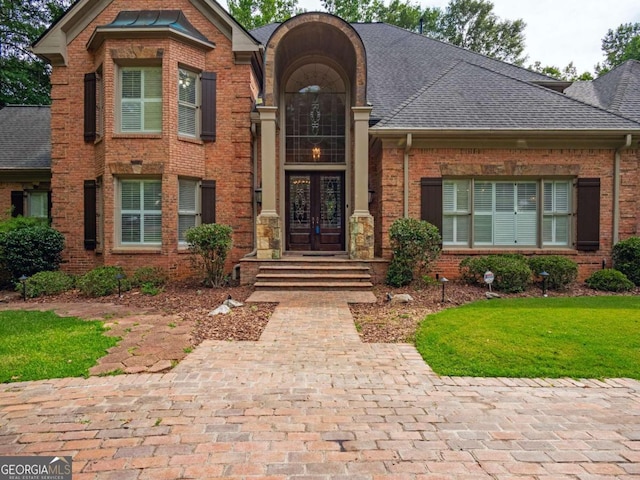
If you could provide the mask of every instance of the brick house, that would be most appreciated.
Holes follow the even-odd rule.
[[[435,271],[455,277],[460,259],[469,255],[503,252],[567,255],[579,263],[581,278],[610,260],[611,247],[619,240],[638,233],[640,207],[637,201],[640,119],[595,102],[593,95],[564,94],[569,84],[386,24],[351,24],[325,13],[308,13],[248,33],[214,0],[78,0],[33,46],[34,52],[52,65],[51,150],[52,220],[67,239],[66,268],[78,273],[99,265],[160,266],[177,278],[191,274],[184,230],[201,222],[219,222],[233,226],[234,244],[228,270],[239,264],[242,283],[253,283],[261,265],[293,259],[348,258],[371,265],[378,281],[391,254],[388,237],[390,223],[403,215],[427,220],[441,228],[444,251]]]

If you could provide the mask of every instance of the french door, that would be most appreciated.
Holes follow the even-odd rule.
[[[286,172],[286,249],[292,251],[345,251],[345,200],[344,172]]]

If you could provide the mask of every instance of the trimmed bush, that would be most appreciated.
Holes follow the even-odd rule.
[[[430,270],[432,262],[439,256],[441,248],[441,237],[437,227],[427,222],[409,218],[401,218],[394,221],[390,228],[389,233],[393,255],[387,273],[386,284],[396,287],[405,286],[413,281],[415,274],[420,278]]]
[[[634,284],[628,279],[624,273],[614,269],[603,269],[595,272],[586,280],[586,284],[591,288],[597,290],[613,292],[623,292],[632,290],[634,288]]]
[[[614,245],[612,252],[613,262],[615,269],[625,274],[629,280],[633,282],[636,286],[640,286],[640,237],[633,237],[623,240]]]
[[[56,295],[73,289],[75,285],[75,279],[72,275],[59,271],[43,271],[35,274],[27,279],[25,283],[27,298],[33,298],[48,295]],[[16,285],[16,291],[22,292],[23,286],[19,281]]]
[[[185,237],[192,255],[192,260],[195,266],[204,270],[205,277],[203,281],[204,285],[211,287],[222,287],[225,283],[224,265],[228,254],[232,246],[232,229],[230,226],[221,224],[204,224],[190,228],[185,233]]]
[[[15,280],[22,275],[33,276],[36,272],[57,270],[62,260],[61,252],[64,248],[64,237],[61,233],[43,223],[35,225],[23,226],[4,232],[0,236],[0,256],[3,263]]]
[[[550,275],[547,279],[547,288],[554,290],[561,290],[565,289],[573,282],[577,279],[578,271],[578,267],[577,263],[569,258],[558,255],[542,255],[529,257],[527,261],[534,277],[538,277],[540,272],[546,271]]]
[[[131,282],[126,277],[122,268],[118,266],[100,266],[86,273],[77,280],[77,288],[85,295],[91,297],[97,297],[110,295],[118,292],[118,282],[117,275],[122,275],[120,282],[121,292],[131,290]]]
[[[132,285],[137,286],[141,286],[146,285],[152,287],[160,287],[166,284],[168,280],[168,276],[165,270],[159,267],[140,267],[134,271],[132,278]]]
[[[489,270],[494,273],[494,281],[491,288],[507,293],[516,293],[524,291],[530,283],[532,273],[524,256],[517,254],[498,254],[489,256],[467,257],[461,261],[459,268],[463,281],[468,284],[485,286],[484,277],[485,272]]]

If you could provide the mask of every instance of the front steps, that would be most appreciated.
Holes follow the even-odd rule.
[[[293,259],[286,259],[275,262],[262,262],[259,268],[254,285],[256,291],[267,290],[337,290],[364,291],[371,290],[372,286],[370,267],[366,262],[355,261],[337,258],[330,259],[313,257],[297,257]]]

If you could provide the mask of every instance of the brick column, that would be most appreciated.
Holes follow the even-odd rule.
[[[349,251],[350,259],[374,259],[374,220],[369,211],[368,198],[368,147],[369,143],[368,130],[371,107],[352,107],[354,122],[354,197],[354,210],[350,220],[350,228]]]

